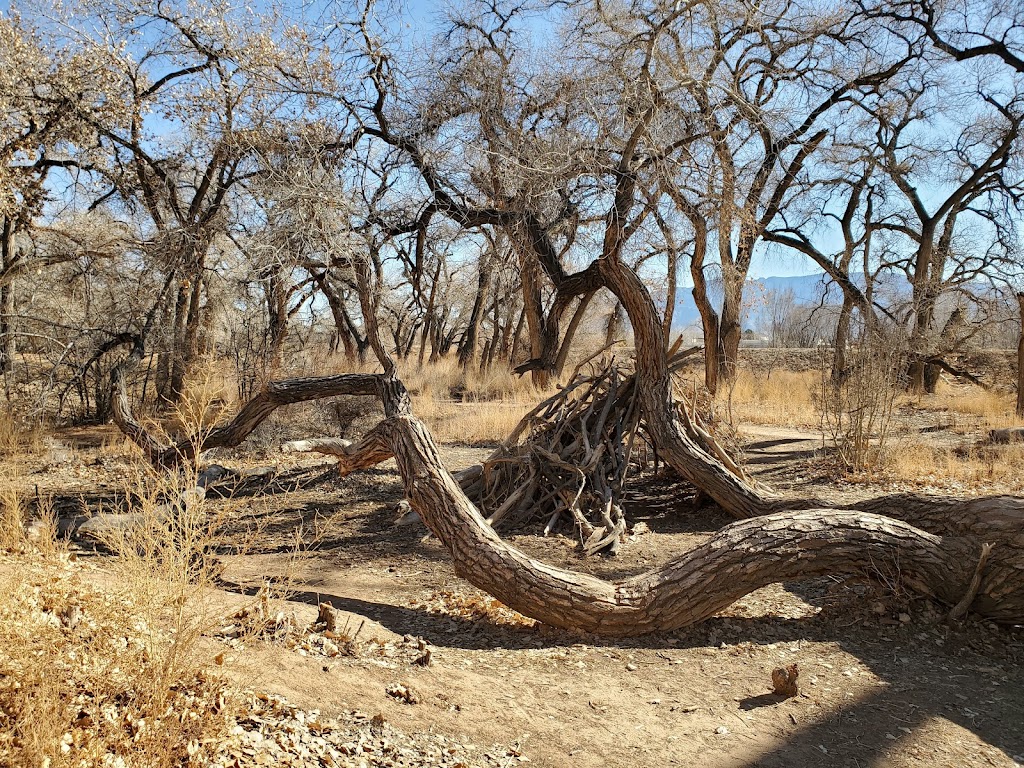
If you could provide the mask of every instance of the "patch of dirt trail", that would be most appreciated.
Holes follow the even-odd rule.
[[[304,519],[316,505],[326,534],[297,559],[270,541],[243,556],[226,559],[225,577],[237,590],[255,590],[268,574],[289,574],[292,600],[312,616],[318,603],[327,602],[346,614],[345,627],[363,626],[358,637],[400,644],[402,637],[422,638],[432,650],[429,667],[384,657],[325,659],[304,657],[271,644],[249,646],[245,652],[266,687],[305,705],[378,712],[405,731],[432,729],[477,743],[513,744],[536,764],[594,766],[704,765],[715,766],[860,766],[1013,765],[1024,753],[1024,713],[1021,633],[977,622],[948,626],[936,606],[846,579],[819,579],[786,589],[776,584],[748,596],[707,623],[683,632],[613,643],[549,630],[508,612],[456,576],[444,551],[420,526],[391,527],[400,492],[394,471],[381,469],[307,491],[311,498],[289,496],[285,507],[263,511],[270,518]],[[691,489],[663,478],[649,478],[631,496],[630,518],[650,531],[633,538],[617,558],[579,558],[572,536],[543,537],[532,531],[512,536],[510,542],[538,558],[614,580],[655,566],[705,538],[728,520],[711,509],[694,510]],[[771,695],[773,668],[796,663],[799,668],[800,695],[785,700]],[[418,703],[411,705],[386,694],[396,684],[416,690]],[[462,466],[475,456],[463,449],[451,466]],[[795,460],[781,450],[780,463]]]

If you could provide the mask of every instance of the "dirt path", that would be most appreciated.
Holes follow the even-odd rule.
[[[507,745],[540,765],[623,766],[678,765],[738,766],[1011,765],[1024,751],[1024,675],[1018,666],[1024,652],[1021,634],[978,623],[948,627],[933,606],[841,579],[823,579],[786,589],[776,585],[749,596],[712,621],[691,630],[623,644],[542,631],[519,622],[455,575],[443,550],[419,528],[392,528],[393,508],[400,497],[397,475],[384,468],[282,497],[248,513],[264,525],[259,545],[244,556],[228,558],[226,578],[239,590],[255,590],[268,575],[291,572],[293,607],[311,618],[317,602],[328,601],[346,613],[349,632],[366,622],[356,639],[401,648],[403,635],[425,639],[432,650],[430,667],[415,666],[401,653],[332,659],[306,657],[273,645],[250,646],[243,654],[261,685],[305,706],[379,712],[404,731],[435,729],[458,739]],[[513,543],[536,557],[615,579],[647,568],[698,542],[726,521],[711,511],[693,512],[689,490],[667,480],[649,479],[631,499],[632,520],[646,523],[651,532],[633,539],[618,558],[580,560],[569,537],[512,536]],[[750,447],[752,460],[766,456],[765,469],[800,461],[790,448],[808,443],[803,434],[781,435],[777,429]],[[802,695],[782,702],[769,695],[772,668],[798,663]],[[318,526],[319,536],[297,560],[284,541],[298,522]],[[420,703],[402,704],[384,692],[396,682],[415,689]],[[473,451],[461,449],[450,460],[455,467],[473,460]]]
[[[269,580],[289,582],[289,598],[280,605],[304,628],[313,622],[318,602],[329,601],[339,612],[339,633],[355,637],[354,654],[334,656],[279,642],[248,642],[244,648],[226,647],[232,671],[245,686],[287,696],[295,705],[330,713],[353,709],[380,715],[403,732],[436,731],[462,744],[500,745],[509,766],[524,757],[540,766],[610,766],[705,765],[713,768],[776,766],[1008,766],[1024,761],[1024,633],[970,621],[950,626],[932,604],[848,579],[825,579],[759,590],[697,628],[622,644],[546,631],[506,610],[456,576],[445,551],[418,526],[392,526],[402,489],[393,466],[386,465],[342,479],[305,458],[309,468],[293,489],[231,499],[229,537],[238,550],[221,552],[227,595],[252,594]],[[712,509],[695,509],[692,489],[663,477],[644,477],[634,484],[626,508],[632,523],[644,523],[650,532],[631,538],[619,557],[580,559],[574,538],[527,531],[510,538],[515,546],[550,562],[615,580],[652,567],[701,541],[728,521]],[[780,490],[826,491],[810,460],[821,438],[799,430],[745,427],[747,465]],[[76,459],[74,472],[61,475],[77,489],[115,488],[121,466],[99,448],[98,459]],[[769,695],[773,668],[794,663],[800,668],[801,695],[783,701]],[[448,447],[445,458],[453,469],[481,460],[488,449]],[[397,683],[414,690],[418,704],[403,703],[386,692]],[[420,654],[418,637],[431,649],[429,667],[412,663]],[[56,491],[61,478],[49,470],[38,477]],[[90,503],[75,490],[64,493],[74,504]]]

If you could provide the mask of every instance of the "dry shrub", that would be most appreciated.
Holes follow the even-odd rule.
[[[218,524],[230,505],[221,505],[215,514],[197,491],[195,469],[176,474],[155,472],[140,459],[124,497],[133,500],[130,509],[103,510],[112,524],[103,538],[114,556],[103,570],[72,560],[54,539],[54,521],[35,525],[36,547],[5,555],[0,572],[0,765],[55,768],[74,765],[176,766],[205,763],[226,731],[233,702],[222,679],[205,671],[211,655],[202,636],[218,622],[211,591],[219,566],[209,554],[218,543]],[[10,541],[23,527],[24,507],[10,478],[0,490],[0,535]],[[199,395],[175,415],[183,426],[201,437],[207,426],[203,418],[210,404]]]
[[[0,764],[27,768],[93,765],[177,766],[195,758],[200,764],[226,730],[227,704],[223,683],[185,664],[180,654],[187,641],[175,636],[174,627],[153,623],[152,610],[130,591],[99,589],[84,578],[82,565],[61,559],[20,557],[5,565],[0,610]]]
[[[889,335],[874,334],[848,353],[847,370],[836,380],[832,375],[831,362],[828,356],[822,355],[818,389],[814,398],[820,417],[820,425],[823,435],[831,440],[836,456],[844,467],[851,472],[862,472],[884,467],[889,458],[887,450],[897,398],[902,388],[906,359],[905,346]]]
[[[17,488],[13,479],[8,474],[0,475],[0,550],[12,550],[17,551],[22,549],[27,540],[25,527],[26,521],[26,512],[22,497]]]

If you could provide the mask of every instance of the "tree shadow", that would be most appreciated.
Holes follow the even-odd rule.
[[[745,711],[749,711],[765,707],[776,706],[786,701],[789,697],[780,694],[768,693],[744,698],[739,701],[739,709]]]

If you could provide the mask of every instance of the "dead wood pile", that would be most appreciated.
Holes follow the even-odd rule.
[[[635,375],[612,358],[580,371],[579,367],[567,385],[527,413],[507,439],[485,462],[455,474],[464,492],[477,505],[492,526],[508,531],[530,524],[544,524],[545,535],[567,524],[576,527],[585,554],[603,551],[614,555],[621,545],[628,524],[622,503],[627,477],[657,465],[657,452],[640,415]],[[740,469],[682,397],[678,402],[679,418],[692,439],[742,477]],[[673,351],[669,370],[677,372],[687,358],[700,348]]]

